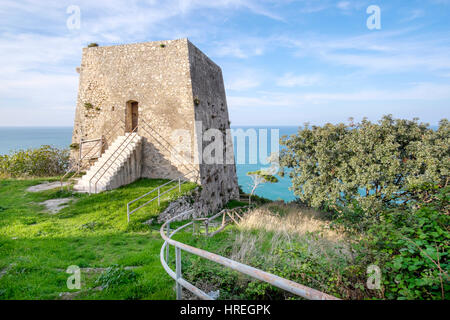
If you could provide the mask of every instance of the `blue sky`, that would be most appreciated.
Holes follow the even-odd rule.
[[[450,0],[373,0],[369,1],[293,0],[254,0],[102,1],[32,1],[0,0],[0,126],[69,126],[73,124],[79,74],[74,71],[81,61],[81,48],[92,42],[106,45],[170,39],[188,38],[223,68],[230,116],[233,125],[300,125],[306,122],[317,124],[346,121],[350,117],[360,120],[364,116],[374,121],[389,113],[402,118],[419,118],[434,125],[442,118],[450,117]],[[365,11],[370,4],[381,8],[381,30],[369,30],[365,22],[369,16]],[[81,12],[80,29],[69,29],[66,23],[71,14],[66,11],[70,5],[78,6]]]

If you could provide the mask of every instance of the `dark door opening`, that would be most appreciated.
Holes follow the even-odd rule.
[[[126,132],[132,132],[138,125],[138,102],[134,101],[129,101],[128,103],[127,101],[126,116]]]

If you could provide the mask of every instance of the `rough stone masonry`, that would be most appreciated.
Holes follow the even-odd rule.
[[[211,128],[219,129],[224,135],[229,128],[229,118],[225,91],[221,69],[187,39],[98,47],[83,48],[82,63],[78,70],[80,74],[78,95],[72,141],[73,145],[83,146],[83,150],[87,149],[83,141],[102,138],[106,142],[99,155],[119,136],[131,131],[137,126],[137,134],[143,138],[141,169],[141,177],[174,179],[193,170],[198,171],[201,196],[205,210],[214,211],[220,208],[231,199],[236,199],[239,195],[235,165],[226,163],[214,164],[205,164],[194,160],[195,154],[201,154],[207,143],[199,143],[198,123],[201,123],[203,132]],[[183,155],[185,162],[173,156],[173,147],[180,143],[174,135],[174,130],[188,130],[194,151]],[[233,155],[232,142],[223,147],[224,155]],[[80,158],[80,150],[72,150],[71,156],[74,161]]]

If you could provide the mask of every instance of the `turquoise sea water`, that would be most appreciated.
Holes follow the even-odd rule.
[[[72,127],[0,127],[0,154],[7,154],[15,150],[30,148],[35,148],[45,144],[60,148],[66,148],[71,144]],[[245,164],[237,163],[237,168],[238,182],[245,192],[250,190],[251,179],[247,176],[247,172],[257,170],[263,167],[269,166],[261,164],[260,160],[264,160],[271,152],[270,142],[271,134],[271,129],[279,129],[279,137],[296,133],[297,127],[249,127],[232,127],[232,129],[241,129],[247,132],[248,129],[254,129],[257,137],[257,156],[256,163],[250,163],[251,158],[249,155],[250,146],[249,139],[246,139],[245,146]],[[287,201],[295,199],[293,193],[288,189],[291,185],[289,178],[279,178],[279,182],[274,184],[264,184],[257,189],[256,194],[274,200],[281,199]],[[264,137],[264,129],[267,133],[267,150],[264,155],[259,156],[259,136]],[[235,141],[235,156],[238,148],[236,140]]]

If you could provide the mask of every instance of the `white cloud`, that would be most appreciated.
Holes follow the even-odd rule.
[[[345,10],[350,8],[350,2],[348,1],[342,1],[338,2],[336,6],[340,9]]]
[[[245,71],[240,74],[235,75],[229,80],[225,80],[225,85],[227,90],[238,91],[243,91],[256,88],[260,86],[262,82],[262,76],[254,72],[250,71]]]
[[[322,80],[322,77],[318,75],[314,74],[310,75],[295,75],[292,73],[286,73],[281,77],[276,80],[276,84],[281,87],[299,87],[310,86],[319,84]]]
[[[403,22],[409,22],[415,20],[424,16],[425,15],[425,11],[422,9],[414,9],[409,11],[408,12],[407,17],[406,17],[400,21]]]
[[[368,89],[349,92],[308,92],[304,93],[266,92],[258,92],[256,96],[238,96],[234,95],[229,97],[228,102],[230,108],[240,108],[249,107],[253,108],[264,107],[285,107],[296,108],[304,106],[326,104],[330,102],[358,102],[362,103],[367,102],[408,101],[418,100],[425,101],[440,101],[450,99],[450,84],[421,83],[419,84],[414,84],[407,88],[394,90],[384,89]]]
[[[432,38],[426,35],[420,36],[414,36],[414,29],[405,29],[396,31],[369,33],[359,36],[355,36],[335,38],[329,38],[318,35],[303,37],[280,37],[279,42],[296,50],[296,54],[299,58],[308,57],[318,58],[334,65],[340,65],[359,68],[371,72],[378,72],[391,73],[429,70],[427,71],[450,71],[450,56],[446,53],[450,51],[447,35],[434,34]]]
[[[246,59],[250,57],[263,55],[265,53],[266,47],[268,44],[267,39],[256,38],[246,37],[234,37],[234,38],[221,41],[213,42],[213,48],[211,54],[218,57],[232,57],[242,59]]]

